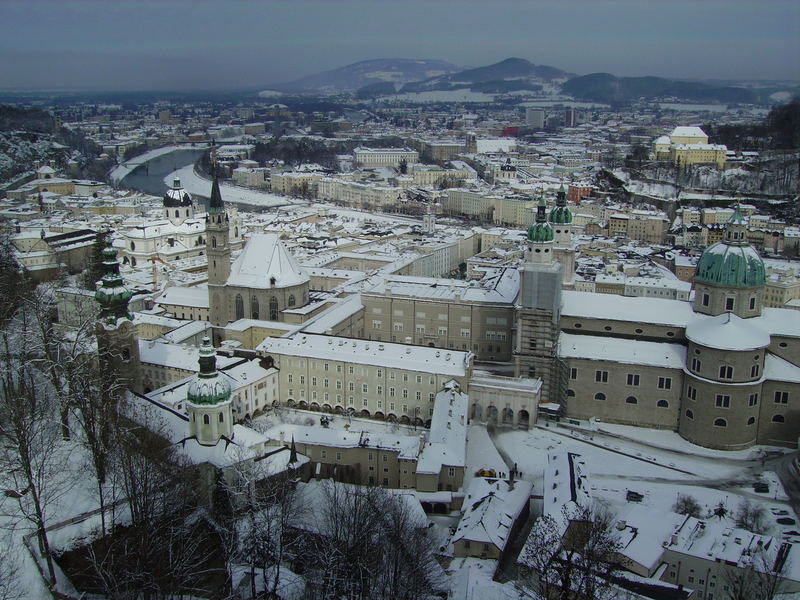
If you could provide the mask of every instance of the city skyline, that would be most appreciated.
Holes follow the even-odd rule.
[[[800,80],[800,42],[795,25],[800,19],[800,5],[792,2],[636,2],[629,0],[606,2],[417,2],[257,2],[101,2],[92,0],[77,2],[5,2],[1,5],[0,50],[5,58],[0,68],[3,89],[152,90],[259,88],[363,60],[378,58],[440,59],[462,66],[483,66],[514,55],[581,75],[606,71],[621,76],[651,75],[671,78],[757,80]]]

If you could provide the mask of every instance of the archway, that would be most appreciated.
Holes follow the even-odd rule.
[[[529,427],[530,419],[529,412],[523,409],[518,412],[518,423],[519,427],[527,429]]]
[[[322,409],[322,411],[329,414],[333,412],[331,405],[327,404],[323,404]]]
[[[384,412],[378,411],[374,414],[374,418],[378,420],[384,420],[385,418]]]
[[[494,423],[497,423],[498,417],[498,410],[495,406],[491,405],[487,409],[487,421]]]
[[[398,422],[397,421],[397,417],[395,414],[391,413],[386,417],[387,422],[394,423]]]
[[[319,412],[320,410],[320,405],[316,402],[312,402],[309,407],[310,410]]]
[[[476,419],[480,420],[482,417],[483,410],[481,406],[476,402],[472,404],[471,413],[471,419]]]
[[[513,423],[513,410],[507,407],[502,410],[502,420],[503,424],[509,425]]]
[[[360,411],[359,416],[363,418],[370,418],[370,413],[368,410],[364,409]]]
[[[405,425],[409,425],[410,423],[410,418],[406,415],[402,415],[399,420],[400,423]]]
[[[308,409],[308,405],[306,401],[300,401],[298,404],[298,408],[305,410]]]

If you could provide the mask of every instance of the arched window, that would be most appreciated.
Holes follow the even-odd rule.
[[[244,308],[243,299],[241,294],[237,294],[235,298],[235,316],[236,320],[244,318]]]
[[[772,418],[772,422],[777,423],[784,423],[785,419],[783,415],[779,414],[775,414]]]
[[[136,258],[135,257],[131,257],[131,264],[132,266],[136,266],[137,264]]]
[[[668,408],[669,406],[669,404],[667,400],[662,400],[664,399],[657,401],[657,407],[664,408]]]
[[[224,415],[221,411],[219,414],[219,421],[220,423],[224,422]]]
[[[287,304],[289,308],[290,307],[294,307],[295,305],[295,296],[293,295],[289,295]]]
[[[274,321],[278,319],[278,302],[277,297],[273,296],[270,299],[270,320]]]
[[[628,396],[625,401],[626,403],[631,404],[638,404],[638,401],[636,397],[632,396]]]
[[[259,319],[259,304],[258,300],[256,296],[252,296],[251,301],[251,313],[253,319]]]
[[[750,426],[754,424],[755,424],[755,418],[751,416],[747,421],[747,425]]]
[[[239,237],[238,225],[234,230],[234,237],[237,238]]]
[[[575,397],[575,391],[571,389],[567,389],[566,394],[569,397]]]
[[[685,416],[689,419],[693,420],[693,413],[691,410],[687,409],[685,412]]]
[[[203,423],[206,425],[210,424],[210,418],[208,414],[204,414],[206,415],[203,415]]]
[[[136,248],[134,240],[130,242],[130,247],[131,251],[135,251]]]
[[[725,419],[721,418],[717,418],[714,422],[714,426],[719,427],[727,427],[727,422]]]
[[[595,394],[594,399],[597,400],[605,400],[606,398],[605,394],[601,392],[599,392]]]
[[[216,237],[214,236],[212,236],[211,240],[212,244],[212,248],[216,248],[217,244],[216,241]]]
[[[179,218],[179,210],[175,210],[175,217],[178,218]]]

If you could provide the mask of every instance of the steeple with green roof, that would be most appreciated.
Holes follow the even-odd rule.
[[[100,319],[109,322],[114,322],[120,318],[132,319],[128,307],[129,301],[133,294],[124,284],[120,271],[120,267],[117,257],[117,251],[113,248],[111,237],[106,237],[106,246],[102,252],[102,268],[104,273],[101,279],[101,285],[94,295],[100,307]]]
[[[546,206],[544,198],[540,197],[537,206],[537,212],[535,221],[528,230],[528,241],[536,243],[543,243],[552,242],[554,238],[553,230],[546,217]]]
[[[567,205],[566,192],[563,183],[562,183],[557,193],[556,205],[550,213],[549,219],[550,223],[557,224],[572,224],[572,215]]]
[[[228,379],[217,371],[216,364],[216,353],[209,338],[205,337],[200,348],[199,357],[200,372],[188,386],[187,401],[195,405],[216,405],[229,401],[232,393],[231,385]]]

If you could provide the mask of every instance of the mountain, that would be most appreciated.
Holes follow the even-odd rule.
[[[562,85],[562,92],[578,99],[607,103],[628,102],[641,98],[649,99],[658,98],[676,98],[698,102],[753,103],[759,99],[753,90],[738,87],[711,85],[705,83],[673,80],[650,76],[642,77],[617,77],[608,73],[595,73],[570,79]]]
[[[457,71],[459,67],[448,62],[428,59],[401,59],[394,58],[367,60],[355,63],[339,68],[307,76],[293,81],[270,85],[269,89],[287,92],[330,92],[353,91],[376,84],[394,84],[398,87],[408,82],[421,80]]]
[[[401,88],[401,92],[417,92],[435,90],[469,89],[473,91],[494,92],[501,92],[528,89],[532,90],[541,89],[542,85],[565,81],[575,75],[553,67],[542,65],[536,65],[527,60],[513,57],[490,65],[431,77],[421,81],[408,83]]]

